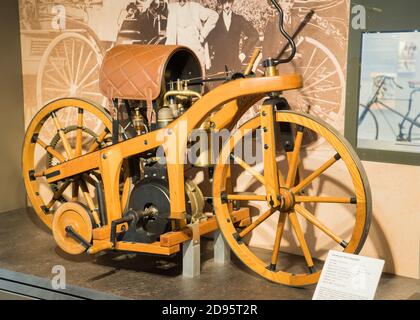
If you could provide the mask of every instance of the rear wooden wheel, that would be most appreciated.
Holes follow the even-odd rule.
[[[276,112],[276,124],[290,124],[293,129],[294,148],[287,153],[279,147],[281,139],[280,134],[276,133],[276,159],[282,204],[273,208],[267,195],[262,156],[258,158],[258,151],[263,149],[261,122],[260,117],[252,119],[239,128],[226,144],[222,151],[214,172],[213,192],[215,212],[219,226],[230,247],[243,263],[260,275],[274,282],[294,286],[312,285],[318,281],[323,262],[313,259],[313,255],[325,257],[329,250],[343,250],[348,253],[359,253],[366,239],[370,225],[371,201],[369,185],[361,163],[349,143],[333,128],[315,117],[290,111]],[[251,213],[260,213],[253,217],[250,225],[240,229],[235,228],[231,215],[233,208],[238,206],[250,208]],[[306,151],[301,143],[306,134],[317,134],[325,139],[332,147],[314,151]],[[247,138],[252,137],[255,163],[250,163],[244,160],[247,151],[237,152],[238,148],[233,147]],[[299,171],[301,165],[308,170]],[[285,253],[293,254],[284,259]],[[240,150],[245,150],[245,142]]]
[[[48,104],[37,113],[29,125],[26,134],[23,147],[23,176],[28,197],[36,213],[50,229],[54,214],[61,205],[69,201],[78,202],[87,206],[91,212],[97,226],[103,223],[99,220],[97,199],[95,192],[95,184],[100,178],[99,173],[94,171],[56,183],[51,184],[47,182],[44,172],[47,168],[97,150],[109,144],[111,136],[112,121],[110,116],[105,109],[85,100],[68,98],[56,100]]]

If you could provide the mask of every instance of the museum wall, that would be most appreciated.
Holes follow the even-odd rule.
[[[86,6],[84,1],[73,1],[71,5],[64,1],[33,0],[20,2],[20,12],[25,122],[26,126],[37,111],[48,101],[64,96],[75,96],[87,98],[107,107],[108,101],[98,93],[98,74],[101,61],[106,50],[116,44],[135,42],[132,33],[124,32],[129,26],[124,19],[128,14],[126,8],[131,0],[93,0]],[[293,109],[308,112],[323,119],[340,131],[344,132],[344,119],[349,8],[349,0],[338,0],[302,1],[284,1],[286,7],[286,29],[290,32],[295,29],[312,8],[316,12],[308,25],[297,38],[298,54],[293,63],[281,67],[281,72],[296,72],[302,74],[304,79],[304,89],[286,94]],[[420,187],[420,167],[364,162],[372,190],[373,204],[373,217],[370,235],[362,252],[363,255],[378,257],[386,261],[385,271],[415,278],[419,276],[420,203],[418,199]],[[274,11],[265,0],[236,0],[233,7],[234,12],[244,17],[251,25],[247,44],[261,46],[265,56],[274,54],[284,43],[276,30]],[[330,170],[324,179],[313,184],[309,191],[317,191],[327,195],[334,191],[345,192],[351,190],[351,182],[343,167],[337,166]],[[209,45],[195,50],[205,66],[206,75],[222,71],[227,56],[217,51],[217,35],[209,33],[208,37]],[[349,236],[351,219],[349,211],[344,206],[328,206],[319,217],[331,228],[344,226],[343,236]],[[321,140],[312,144],[307,152],[313,156],[310,164],[304,161],[303,166],[307,172],[319,168],[331,155],[331,149]],[[302,221],[313,257],[325,258],[326,252],[319,250],[328,239]],[[262,248],[272,245],[275,229],[264,229],[254,234],[250,242]],[[300,253],[295,237],[290,237],[281,245],[284,251]],[[168,25],[168,33],[160,31],[155,38],[150,38],[150,43],[165,43],[171,31]],[[221,12],[216,0],[196,1],[215,11]],[[55,17],[63,12],[59,4],[63,4],[67,21],[64,30]],[[230,65],[239,68],[247,61],[232,57]],[[238,48],[224,44],[226,52],[234,51]],[[74,59],[63,58],[71,52],[76,52]],[[244,118],[255,116],[256,110],[251,110]],[[245,176],[243,184],[251,184],[250,178]],[[256,202],[255,211],[265,210]],[[241,42],[241,51],[246,51],[245,42]],[[139,7],[144,2],[138,1]]]
[[[1,148],[0,185],[0,212],[14,210],[25,206],[25,201],[23,181],[21,177],[21,150],[24,130],[23,121],[23,100],[21,66],[19,35],[18,10],[17,1],[6,0],[0,2],[0,34],[2,45],[0,60],[0,68],[1,72],[0,83],[0,144]]]

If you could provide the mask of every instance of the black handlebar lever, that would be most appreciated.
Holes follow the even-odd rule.
[[[291,53],[288,58],[281,59],[281,57],[284,51],[282,50],[276,58],[272,59],[267,59],[267,60],[263,62],[263,66],[266,67],[275,66],[281,64],[287,63],[293,60],[296,54],[296,45],[294,41],[290,35],[288,34],[284,28],[284,14],[283,10],[279,4],[276,0],[271,0],[272,3],[275,7],[279,14],[279,28],[280,32],[286,39],[292,50],[291,49]]]

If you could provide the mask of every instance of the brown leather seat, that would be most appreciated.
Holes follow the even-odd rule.
[[[201,77],[202,73],[200,62],[194,53],[189,48],[178,46],[154,45],[118,45],[109,50],[105,56],[100,73],[99,81],[100,89],[103,95],[111,99],[122,99],[152,101],[159,97],[162,91],[162,85],[168,81],[176,81],[178,77],[186,79],[196,77]]]

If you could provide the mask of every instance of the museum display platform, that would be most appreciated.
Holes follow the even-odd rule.
[[[75,257],[64,254],[56,245],[48,229],[44,227],[31,209],[23,209],[0,214],[0,239],[3,249],[0,254],[0,269],[8,270],[10,275],[17,272],[26,274],[24,278],[20,277],[20,281],[33,278],[44,283],[49,283],[54,276],[52,272],[53,267],[59,265],[65,267],[67,285],[82,298],[85,292],[85,299],[105,299],[122,297],[128,299],[237,299],[241,300],[266,299],[280,300],[285,299],[312,299],[315,287],[293,288],[272,283],[256,275],[233,256],[232,261],[222,266],[213,262],[212,239],[202,240],[202,270],[198,277],[191,279],[182,277],[182,254],[169,257],[115,253],[109,253],[94,257],[88,255]],[[375,299],[415,299],[416,293],[420,292],[420,281],[383,273]],[[291,263],[298,257],[291,255],[282,255],[281,260]],[[0,298],[7,298],[4,292],[4,284],[0,283]],[[15,295],[14,299],[23,298]]]

